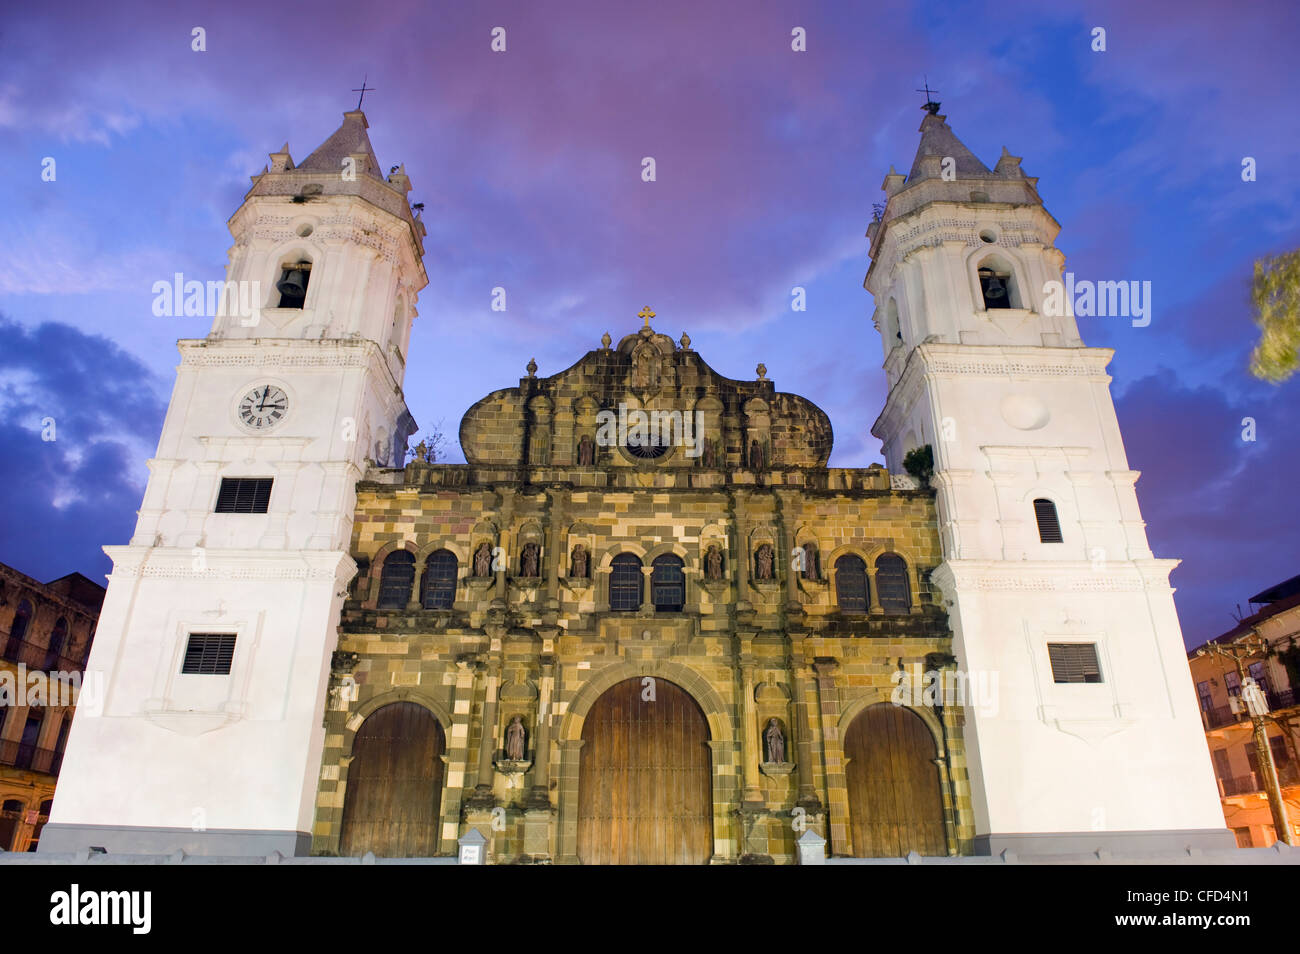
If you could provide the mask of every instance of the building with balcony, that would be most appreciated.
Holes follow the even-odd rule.
[[[1242,698],[1241,677],[1232,659],[1212,654],[1197,655],[1198,647],[1189,652],[1190,665],[1228,827],[1232,829],[1240,847],[1266,847],[1276,842],[1277,836],[1254,743],[1252,722]],[[1236,643],[1258,632],[1268,649],[1243,661],[1248,676],[1260,686],[1268,702],[1268,738],[1289,818],[1296,834],[1300,836],[1300,759],[1297,748],[1300,711],[1296,698],[1300,677],[1300,575],[1266,589],[1250,598],[1252,613],[1227,632],[1210,642],[1221,644]]]
[[[75,572],[45,584],[0,563],[0,851],[35,851],[51,807],[62,758],[105,588]]]

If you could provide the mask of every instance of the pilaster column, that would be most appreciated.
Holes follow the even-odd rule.
[[[741,636],[742,649],[739,661],[741,676],[742,710],[742,774],[744,786],[742,801],[746,808],[761,808],[764,804],[759,775],[759,762],[757,714],[754,696],[756,659],[752,654],[752,635]]]
[[[500,673],[501,664],[495,653],[499,643],[493,639],[493,652],[485,665],[485,693],[480,730],[480,739],[475,791],[469,802],[475,808],[490,807],[495,804],[493,789],[494,770],[492,760],[495,751]]]
[[[748,492],[736,489],[733,493],[733,508],[736,543],[734,558],[734,571],[737,589],[736,608],[738,612],[752,609],[748,599],[749,593],[749,561],[751,557],[748,546],[747,533],[747,514]]]
[[[516,556],[513,552],[514,546],[513,517],[514,501],[513,490],[501,493],[501,518],[502,522],[499,545],[502,549],[503,557],[496,572],[496,597],[504,607],[508,601],[508,590],[507,577],[510,567]]]
[[[551,703],[554,685],[555,657],[546,652],[540,659],[540,674],[538,690],[538,708],[535,727],[534,746],[533,785],[529,797],[530,807],[549,807],[549,769],[551,714]]]
[[[817,658],[813,664],[818,693],[820,725],[824,758],[827,800],[829,807],[829,830],[827,834],[832,856],[844,856],[851,852],[849,833],[849,811],[846,775],[842,744],[839,734],[839,704],[834,675],[839,666],[836,660],[829,658]]]
[[[812,730],[808,708],[808,698],[812,689],[811,682],[811,671],[803,660],[803,639],[791,636],[791,655],[788,661],[795,697],[795,720],[797,772],[798,785],[796,803],[811,815],[823,810],[814,785]]]
[[[803,612],[798,593],[798,577],[801,571],[796,568],[793,556],[796,543],[797,520],[802,498],[798,492],[778,491],[776,495],[779,505],[779,517],[784,540],[786,584],[786,616],[802,617]]]
[[[549,553],[547,561],[547,596],[549,601],[555,601],[558,609],[560,567],[566,558],[562,545],[562,528],[564,523],[569,496],[567,491],[549,491],[551,502],[549,522],[547,529],[547,546]]]

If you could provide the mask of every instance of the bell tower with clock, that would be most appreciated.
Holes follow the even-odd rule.
[[[82,850],[95,845],[114,853],[301,854],[307,851],[324,739],[322,720],[341,604],[357,568],[349,554],[357,483],[369,463],[400,467],[414,425],[401,391],[414,302],[427,280],[422,262],[424,227],[408,205],[409,181],[400,165],[384,176],[370,144],[365,115],[358,109],[308,158],[295,165],[287,145],[271,157],[228,224],[233,237],[223,301],[206,339],[179,341],[182,360],[134,534],[128,545],[105,547],[114,565],[88,666],[87,689],[70,736],[51,818],[42,835],[41,850]]]

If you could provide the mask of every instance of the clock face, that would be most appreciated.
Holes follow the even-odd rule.
[[[257,429],[267,429],[280,422],[288,411],[288,396],[282,389],[274,385],[266,384],[257,387],[248,392],[241,400],[238,407],[238,417],[245,425]]]

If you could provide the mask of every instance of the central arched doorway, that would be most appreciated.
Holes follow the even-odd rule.
[[[614,685],[595,701],[583,723],[579,776],[578,858],[585,864],[704,864],[712,854],[711,754],[707,722],[698,704],[685,690],[660,678],[632,678]]]
[[[348,774],[340,840],[340,855],[354,857],[370,852],[381,857],[430,857],[437,852],[440,802],[443,782],[444,731],[434,716],[422,706],[409,702],[398,702],[381,707],[369,715],[357,731]]]
[[[858,857],[902,857],[914,850],[922,855],[943,856],[947,855],[944,816],[934,737],[922,719],[909,709],[886,702],[868,707],[853,720],[845,734],[844,747],[854,855]]]

